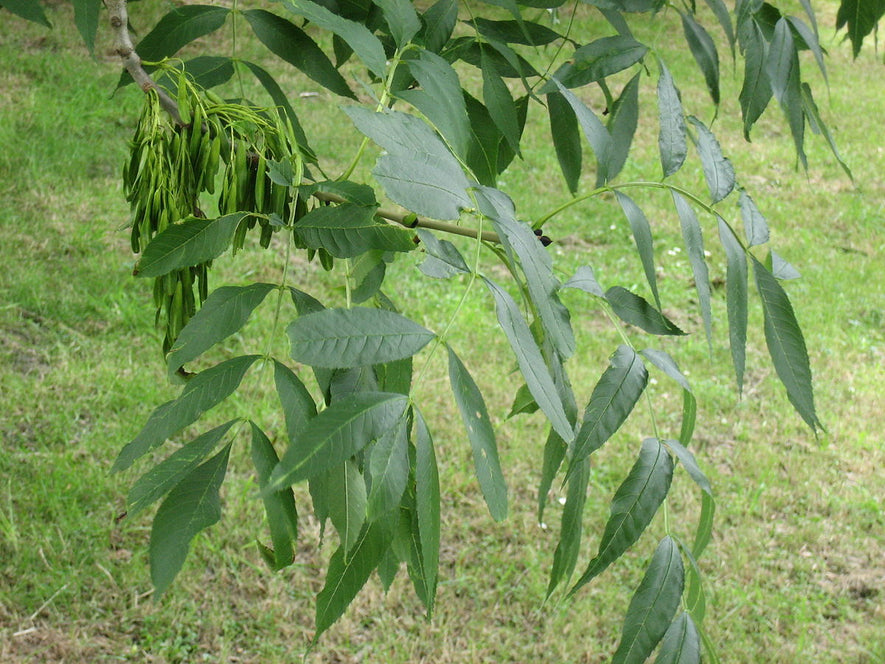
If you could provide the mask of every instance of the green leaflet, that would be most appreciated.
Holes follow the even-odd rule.
[[[201,372],[189,380],[178,398],[167,402],[155,409],[138,435],[121,450],[112,468],[112,472],[118,472],[129,467],[139,458],[185,427],[194,422],[206,411],[223,401],[237,388],[246,372],[259,357],[258,354],[233,358]]]
[[[816,33],[801,20],[793,16],[787,16],[786,19],[790,25],[791,31],[799,37],[800,43],[803,42],[812,52],[814,56],[825,82],[828,82],[826,69],[824,59],[824,53],[821,47]]]
[[[0,8],[4,8],[16,15],[29,21],[39,23],[47,27],[52,27],[45,14],[41,5],[34,0],[3,0],[0,3]]]
[[[511,199],[497,189],[482,187],[476,191],[476,198],[481,212],[490,218],[505,248],[512,257],[517,257],[526,281],[528,292],[547,337],[560,358],[566,359],[574,353],[575,341],[569,318],[569,312],[561,303],[557,294],[561,285],[553,273],[553,266],[550,254],[527,224],[516,219],[515,210]]]
[[[619,558],[636,542],[651,522],[667,494],[672,480],[673,461],[658,439],[648,438],[643,441],[639,456],[626,478],[616,492],[610,507],[611,513],[600,542],[598,552],[570,592],[572,594],[601,573],[613,562]]]
[[[433,333],[414,322],[397,313],[386,310],[362,307],[348,309],[327,309],[298,317],[288,326],[287,331],[291,344],[292,359],[315,367],[346,368],[365,366],[402,359],[414,355],[435,337]]]
[[[174,487],[204,459],[238,420],[232,420],[199,436],[179,449],[139,478],[130,489],[126,499],[128,517],[132,517],[153,503]]]
[[[578,470],[572,474],[568,481],[568,488],[561,521],[559,541],[555,550],[553,564],[546,594],[548,598],[562,581],[568,583],[574,571],[580,551],[583,513],[586,501],[590,472],[590,458],[585,458],[579,464]]]
[[[144,61],[155,62],[174,55],[187,44],[220,28],[224,23],[231,10],[223,7],[204,5],[185,5],[169,11],[136,46],[135,50]]]
[[[508,419],[520,414],[530,414],[538,411],[538,406],[530,392],[527,385],[523,384],[517,391],[509,413],[505,418]]]
[[[592,82],[599,81],[630,67],[640,61],[648,51],[647,47],[629,36],[617,35],[597,39],[579,48],[574,52],[572,62],[564,65],[556,72],[555,78],[568,88],[580,87]],[[548,84],[540,90],[545,93],[552,91],[552,87]]]
[[[682,228],[682,232],[692,270],[708,343],[712,351],[712,330],[711,289],[708,269],[704,252],[703,238],[700,225],[693,209],[681,195],[673,190],[672,195]]]
[[[315,644],[319,638],[344,612],[381,561],[389,547],[389,537],[387,524],[381,520],[365,525],[356,542],[349,552],[341,545],[330,558],[324,587],[316,597],[316,632],[311,643]]]
[[[336,258],[351,258],[372,250],[407,252],[415,249],[412,232],[404,227],[377,220],[375,216],[375,208],[348,203],[338,205],[317,207],[302,217],[295,228],[297,235],[308,247],[316,249],[323,248]]]
[[[426,253],[426,257],[419,267],[424,275],[434,278],[448,278],[457,274],[466,274],[471,271],[460,252],[451,242],[437,238],[435,234],[428,230],[418,228],[417,234]]]
[[[345,558],[349,558],[349,553],[355,544],[367,517],[367,489],[365,480],[354,459],[347,459],[335,465],[324,474],[323,485],[329,517],[338,533],[341,545],[345,552]]]
[[[764,313],[764,327],[767,346],[778,376],[785,387],[790,401],[796,410],[815,433],[819,427],[823,428],[816,414],[814,405],[811,370],[804,339],[789,298],[774,276],[756,258],[751,258],[758,292],[762,301]]]
[[[693,56],[703,75],[713,103],[718,107],[720,100],[718,52],[712,39],[706,29],[697,22],[692,15],[686,12],[680,12],[685,37]]]
[[[190,319],[173,344],[167,357],[167,366],[170,378],[185,364],[196,358],[215,344],[238,331],[248,320],[254,310],[276,286],[271,284],[254,283],[244,287],[221,287],[211,293],[199,311]]]
[[[700,638],[691,616],[688,612],[682,612],[670,625],[663,637],[655,664],[700,664]]]
[[[491,60],[483,52],[481,63],[483,82],[483,97],[485,104],[494,123],[506,140],[514,153],[520,154],[520,139],[522,132],[522,126],[519,119],[517,109],[509,90]]]
[[[656,305],[660,310],[661,304],[658,289],[654,258],[654,252],[653,241],[650,224],[642,211],[629,196],[616,190],[615,195],[622,209],[630,224],[635,243],[642,263],[646,278],[655,300]]]
[[[228,81],[234,74],[233,58],[223,56],[198,56],[183,62],[184,69],[193,80],[196,85],[207,88],[216,87]]]
[[[196,265],[216,258],[224,252],[230,245],[235,229],[247,214],[238,212],[213,219],[191,217],[170,226],[153,238],[136,264],[134,274],[140,277],[157,277],[177,269]]]
[[[734,56],[735,39],[735,35],[730,16],[729,10],[723,0],[706,0],[706,4],[711,8],[722,28],[725,34],[732,52],[732,56]]]
[[[314,476],[344,461],[373,441],[379,438],[395,426],[405,410],[409,399],[403,395],[374,392],[357,392],[334,402],[310,421],[299,431],[296,439],[290,443],[282,459],[275,469],[265,493],[269,490],[276,490]]]
[[[575,275],[566,282],[562,287],[563,289],[568,288],[575,288],[596,296],[600,298],[604,298],[605,294],[595,277],[592,267],[588,265],[581,266],[576,270]]]
[[[729,328],[729,339],[731,352],[739,393],[742,393],[745,366],[748,319],[748,272],[746,256],[743,248],[731,229],[723,219],[719,217],[719,233],[721,242],[725,250],[727,263],[726,280],[726,299]]]
[[[584,414],[582,423],[574,442],[573,454],[568,474],[570,475],[578,463],[604,444],[620,427],[632,411],[646,386],[648,377],[647,371],[640,357],[629,347],[621,344],[612,356],[609,365],[594,388]]]
[[[625,86],[620,96],[612,106],[608,127],[612,140],[606,172],[608,180],[614,179],[621,171],[626,162],[638,122],[639,110],[639,83],[642,73],[637,73]],[[598,180],[597,186],[603,183]]]
[[[381,518],[398,506],[405,490],[409,477],[410,466],[409,462],[408,419],[405,415],[398,423],[375,442],[367,452],[366,465],[369,483],[367,515],[370,520]]]
[[[398,47],[404,47],[419,32],[422,26],[419,18],[410,0],[379,0],[375,3],[381,8],[384,18]]]
[[[740,193],[739,204],[743,221],[745,235],[749,247],[760,245],[769,241],[769,229],[765,218],[759,210],[752,198],[742,190]]]
[[[812,94],[811,87],[806,83],[802,83],[801,88],[803,110],[813,132],[823,134],[829,146],[832,153],[842,168],[851,180],[854,181],[853,175],[850,169],[846,163],[842,158],[834,139],[831,133],[821,117],[819,110]]]
[[[546,96],[551,135],[560,168],[569,190],[573,194],[577,193],[582,167],[582,148],[579,131],[577,117],[570,104],[560,92],[551,92]]]
[[[465,158],[470,140],[470,126],[458,75],[447,61],[434,53],[421,49],[418,59],[405,60],[412,75],[420,85],[421,89],[399,90],[396,95],[416,108],[432,123],[449,144],[456,155]]]
[[[513,43],[531,46],[544,46],[562,38],[560,34],[544,25],[530,21],[500,20],[491,20],[479,17],[475,17],[469,21],[484,37],[503,43]]]
[[[373,74],[383,79],[386,72],[386,58],[382,44],[364,25],[344,18],[333,13],[323,6],[308,0],[294,0],[282,2],[283,6],[291,12],[302,16],[318,26],[330,31],[342,39],[347,43]]]
[[[356,99],[348,84],[322,50],[305,32],[288,20],[270,12],[260,9],[250,9],[242,12],[257,38],[273,53],[299,70],[324,87],[341,96]]]
[[[424,584],[427,591],[425,602],[429,617],[432,613],[437,583],[440,539],[440,490],[437,463],[431,434],[420,412],[414,410],[416,423],[415,444],[416,448],[415,459],[415,484],[416,494],[415,507],[422,560],[421,566],[424,572]]]
[[[683,390],[683,418],[680,439],[681,443],[686,446],[690,443],[694,428],[696,412],[696,401],[691,389],[690,385],[670,355],[665,352],[653,349],[646,349],[641,351],[642,355],[654,365],[679,384]]]
[[[429,51],[439,53],[449,40],[457,23],[458,6],[456,0],[439,0],[425,11],[421,18],[424,25],[422,35],[425,48]]]
[[[495,283],[484,278],[485,282],[496,302],[496,314],[501,327],[507,337],[529,390],[540,408],[549,419],[552,426],[563,439],[569,443],[574,440],[575,434],[566,414],[555,384],[529,328],[512,297]]]
[[[645,575],[631,600],[624,623],[620,643],[612,659],[612,664],[643,664],[667,631],[681,598],[684,584],[684,569],[678,547],[668,535],[662,539],[651,560]]]
[[[150,542],[150,556],[151,574],[156,596],[162,595],[179,572],[188,553],[190,542],[197,533],[217,522],[221,516],[219,489],[225,477],[230,449],[229,443],[216,455],[193,470],[172,489],[158,510],[153,521]]]
[[[285,365],[274,359],[274,377],[275,385],[285,418],[288,439],[290,444],[297,439],[298,434],[308,421],[317,415],[316,405],[308,390],[294,372]]]
[[[780,18],[777,23],[769,45],[766,63],[766,69],[774,96],[779,102],[789,124],[800,162],[807,170],[807,160],[804,150],[804,136],[805,118],[803,110],[798,55],[790,27],[786,19]]]
[[[712,538],[713,521],[715,513],[715,501],[711,493],[702,492],[702,506],[701,513],[692,549],[692,555],[697,559],[702,555]]]
[[[657,92],[660,128],[658,141],[661,164],[665,178],[677,172],[681,167],[687,155],[686,128],[680,94],[669,71],[659,58],[660,73],[657,88]]]
[[[90,53],[94,58],[94,44],[99,22],[99,16],[103,6],[102,0],[73,0],[75,23]],[[39,5],[35,2],[25,3],[35,7],[39,10]],[[3,5],[9,6],[8,2],[4,0]]]
[[[881,0],[841,0],[836,19],[836,29],[839,30],[846,26],[849,39],[852,44],[852,49],[854,58],[858,57],[864,38],[876,29],[878,23],[885,13],[885,2]]]
[[[730,160],[723,156],[720,146],[712,132],[699,120],[693,116],[689,116],[689,122],[694,126],[698,133],[696,147],[701,160],[706,182],[713,203],[717,203],[729,195],[735,186],[735,173]]]
[[[651,334],[660,335],[684,335],[685,333],[643,298],[618,285],[606,290],[605,297],[613,311],[623,321],[636,326]]]
[[[482,395],[466,368],[452,349],[448,346],[449,374],[451,386],[472,447],[475,470],[483,495],[492,516],[496,521],[502,521],[507,515],[507,487],[500,467],[495,436]]]
[[[262,495],[273,547],[272,569],[279,570],[293,563],[295,551],[294,546],[298,532],[298,516],[293,491],[288,487],[281,490]],[[264,433],[255,423],[251,422],[252,441],[251,446],[251,456],[258,478],[259,487],[262,491],[266,486],[274,468],[279,460],[273,445]]]
[[[559,435],[551,428],[545,444],[538,495],[538,522],[543,524],[543,516],[551,486],[565,457],[568,447]]]
[[[743,82],[739,97],[742,112],[744,137],[749,141],[750,131],[752,127],[764,111],[772,96],[771,86],[765,66],[765,55],[766,43],[760,27],[755,20],[749,19],[739,26],[739,33],[744,54],[744,71]]]
[[[612,138],[608,131],[596,115],[578,98],[554,77],[553,81],[562,95],[572,108],[597,159],[597,187],[609,180],[608,167],[610,157]]]

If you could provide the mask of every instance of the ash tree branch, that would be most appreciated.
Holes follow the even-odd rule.
[[[158,96],[161,106],[179,126],[184,126],[177,104],[166,91],[157,85],[144,68],[140,58],[135,50],[128,28],[127,0],[106,0],[106,5],[109,15],[109,20],[114,37],[114,49],[121,59],[123,66],[145,93],[153,89]]]

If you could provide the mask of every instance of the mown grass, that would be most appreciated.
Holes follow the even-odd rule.
[[[154,407],[177,392],[165,381],[146,283],[133,279],[118,172],[140,101],[137,91],[125,90],[110,98],[118,70],[102,44],[95,62],[65,30],[47,31],[5,18],[0,24],[0,147],[0,436],[0,661],[275,662],[299,659],[312,634],[313,604],[335,536],[320,546],[304,490],[299,489],[304,525],[296,566],[277,575],[264,569],[253,541],[264,534],[244,445],[235,453],[224,495],[225,520],[196,541],[189,560],[172,590],[159,602],[151,601],[147,557],[150,517],[117,521],[132,474],[109,475],[112,459]],[[882,103],[882,66],[869,51],[854,63],[845,46],[830,40],[830,92],[817,80],[818,99],[858,182],[855,188],[816,138],[810,142],[808,175],[794,170],[794,151],[783,121],[771,110],[746,145],[741,138],[735,105],[739,82],[725,63],[723,107],[715,127],[744,184],[770,218],[774,248],[802,271],[802,280],[786,284],[806,334],[816,379],[818,407],[828,432],[816,441],[790,407],[765,356],[760,309],[754,306],[744,399],[736,396],[725,339],[724,294],[716,290],[716,347],[709,357],[699,321],[691,312],[693,291],[672,205],[661,193],[635,193],[655,227],[662,293],[668,310],[695,334],[672,349],[700,395],[696,450],[716,489],[718,508],[715,538],[702,563],[711,595],[707,627],[725,662],[877,662],[885,660],[885,536],[881,390],[885,342],[884,152],[875,125]],[[500,452],[511,492],[511,516],[502,525],[491,522],[470,472],[470,455],[450,399],[442,359],[436,358],[415,397],[434,427],[443,484],[444,515],[438,612],[427,623],[403,573],[386,596],[374,579],[308,659],[317,662],[602,662],[612,652],[625,606],[650,551],[652,537],[571,601],[542,604],[558,520],[556,499],[548,510],[546,531],[534,519],[543,429],[536,418],[502,422],[517,382],[507,345],[496,332],[489,299],[477,288],[467,300],[450,339],[484,390],[498,427]],[[609,200],[572,207],[549,226],[564,274],[590,263],[603,283],[644,287],[627,225]],[[590,558],[611,497],[650,425],[642,412],[601,452],[592,474],[582,563]],[[505,182],[527,219],[555,207],[567,194],[540,131]],[[582,351],[571,367],[578,396],[585,401],[618,338],[587,298],[568,294]],[[405,258],[390,277],[400,306],[433,329],[441,329],[457,302],[461,287],[416,278],[413,256]],[[323,93],[295,101],[318,150],[334,173],[348,161],[349,130],[343,114],[332,115]],[[265,378],[257,377],[227,412],[256,418],[269,430],[281,426]],[[278,275],[279,263],[265,252],[249,251],[235,261],[221,261],[218,283]],[[702,79],[687,53],[670,63],[689,109],[708,119]],[[635,145],[625,178],[658,178],[652,121]],[[669,509],[676,531],[689,536],[697,508],[689,483],[680,476]],[[678,427],[679,394],[662,378],[653,388],[661,429]],[[340,296],[335,279],[300,261],[295,274],[331,300]],[[263,319],[216,350],[219,356],[251,350],[267,331]],[[664,49],[679,24],[666,16],[645,35]],[[700,167],[689,163],[678,180],[701,192]],[[705,227],[715,275],[725,273],[710,224]],[[291,90],[312,92],[316,86],[286,75]],[[833,23],[833,6],[821,7],[825,37]],[[73,24],[61,5],[53,13],[59,27]],[[654,120],[654,103],[645,101],[642,118]]]

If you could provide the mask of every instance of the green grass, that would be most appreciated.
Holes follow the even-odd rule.
[[[115,452],[134,435],[152,409],[177,391],[165,382],[147,283],[133,279],[118,172],[141,100],[131,88],[110,97],[118,72],[103,43],[94,62],[67,31],[26,26],[5,16],[0,23],[0,146],[0,466],[0,662],[196,661],[267,662],[298,660],[312,635],[313,603],[335,535],[320,546],[304,489],[297,489],[304,525],[296,566],[277,575],[265,570],[254,542],[266,538],[244,444],[236,449],[224,494],[225,520],[197,539],[180,578],[160,603],[151,599],[147,557],[150,516],[116,521],[135,473],[108,474]],[[724,60],[724,104],[715,128],[743,183],[770,218],[774,248],[802,271],[803,279],[786,284],[804,329],[815,374],[818,409],[828,432],[816,441],[789,405],[765,354],[759,306],[751,307],[751,343],[744,399],[736,398],[725,339],[724,292],[716,290],[716,347],[709,357],[698,317],[690,313],[693,290],[673,208],[662,192],[634,193],[654,226],[664,307],[695,334],[668,347],[690,373],[700,399],[696,451],[716,490],[718,509],[714,540],[702,562],[711,594],[706,625],[725,662],[879,662],[885,660],[885,535],[881,387],[885,374],[885,228],[885,156],[875,124],[883,105],[882,67],[869,48],[853,63],[844,44],[829,42],[830,93],[817,79],[818,100],[858,181],[853,187],[817,137],[810,138],[808,175],[795,171],[792,142],[775,108],[755,128],[752,145],[742,141],[735,103],[739,83]],[[534,509],[543,429],[538,418],[502,421],[518,383],[507,344],[496,334],[489,297],[477,286],[467,300],[450,340],[488,396],[511,496],[511,516],[502,524],[492,523],[470,472],[470,453],[449,395],[442,355],[435,358],[415,397],[434,428],[443,489],[444,514],[438,613],[427,623],[403,573],[386,596],[374,579],[307,660],[318,662],[604,662],[613,649],[626,605],[653,545],[651,536],[571,601],[542,604],[559,519],[556,499],[548,510],[546,531],[536,523]],[[564,274],[591,263],[604,285],[644,286],[627,224],[610,199],[573,206],[548,227]],[[649,429],[648,417],[641,412],[599,454],[591,479],[582,563],[589,561],[614,491]],[[505,181],[525,218],[536,217],[568,195],[540,131]],[[582,354],[570,366],[579,400],[585,401],[618,338],[588,299],[568,294]],[[415,279],[414,257],[407,257],[392,268],[398,303],[429,328],[441,330],[461,295],[460,285]],[[335,155],[328,170],[336,174],[348,160],[349,126],[323,93],[295,101],[319,153]],[[653,102],[644,96],[642,117],[648,121],[623,178],[658,178]],[[226,413],[256,417],[269,431],[281,425],[265,375],[249,382],[254,398],[237,400]],[[279,274],[273,257],[257,250],[221,263],[217,283]],[[708,120],[703,81],[686,53],[671,65],[688,107]],[[680,473],[670,501],[677,531],[689,536],[697,506],[689,481]],[[678,427],[679,394],[661,377],[653,388],[661,429]],[[262,320],[215,351],[220,357],[251,350],[269,326]],[[341,282],[308,264],[299,264],[297,275],[332,301]],[[664,48],[678,25],[669,17],[641,34]],[[725,271],[713,228],[704,220],[715,277]],[[700,168],[693,160],[675,180],[701,192]],[[834,7],[822,7],[823,35],[830,35]],[[287,74],[286,83],[296,92],[317,87]],[[58,27],[73,25],[61,6],[53,14]]]

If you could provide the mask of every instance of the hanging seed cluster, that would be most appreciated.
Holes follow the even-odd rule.
[[[268,247],[274,232],[292,223],[305,212],[305,204],[297,195],[292,178],[271,177],[281,164],[289,164],[298,151],[290,124],[275,113],[238,103],[228,103],[210,91],[198,89],[180,70],[174,70],[177,78],[176,96],[182,124],[175,122],[162,110],[157,94],[149,92],[132,141],[130,156],[123,169],[124,192],[131,208],[131,244],[133,252],[141,254],[154,237],[170,226],[192,216],[201,217],[217,213],[249,212],[234,232],[232,244],[234,253],[242,248],[249,231],[259,226],[261,247]],[[208,295],[207,273],[211,261],[170,272],[155,279],[153,291],[158,325],[164,328],[163,352],[168,352],[181,330]]]

